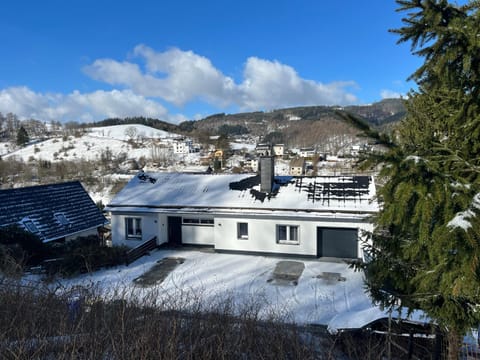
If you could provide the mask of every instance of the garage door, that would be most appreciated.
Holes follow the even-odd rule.
[[[330,228],[323,228],[317,227],[317,256],[322,257],[351,258],[358,258],[358,229]]]

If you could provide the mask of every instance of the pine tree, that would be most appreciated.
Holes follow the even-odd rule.
[[[365,265],[368,286],[374,298],[387,307],[393,307],[400,301],[403,306],[424,311],[449,333],[449,358],[456,358],[461,335],[480,322],[480,106],[480,1],[471,1],[463,6],[454,5],[445,0],[397,0],[399,11],[408,11],[402,28],[392,31],[400,35],[400,42],[411,42],[413,53],[424,58],[424,64],[410,77],[419,84],[418,90],[410,93],[406,103],[407,115],[396,133],[395,144],[388,152],[373,159],[384,164],[380,176],[386,180],[379,192],[383,207],[376,219],[376,230],[371,236],[373,245],[368,248],[373,260]]]
[[[16,141],[17,145],[22,146],[23,146],[29,142],[29,137],[27,132],[23,126],[21,126],[18,131],[17,133],[17,137]]]

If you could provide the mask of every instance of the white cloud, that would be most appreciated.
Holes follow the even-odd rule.
[[[226,76],[212,64],[210,60],[191,51],[185,51],[175,48],[162,52],[157,52],[144,45],[137,45],[132,53],[145,61],[145,70],[142,72],[138,64],[127,62],[120,62],[110,59],[100,59],[85,68],[85,72],[93,78],[114,85],[123,85],[144,96],[157,97],[179,106],[194,100],[201,99],[212,105],[223,107],[234,105],[247,110],[267,109],[298,105],[346,105],[357,101],[357,97],[345,90],[349,87],[356,86],[355,82],[337,82],[326,84],[301,78],[294,68],[276,61],[271,61],[253,57],[248,58],[244,68],[242,83],[238,84],[230,77]]]
[[[345,87],[351,86],[355,86],[355,82],[339,82],[328,84],[324,84],[310,80],[302,79],[292,67],[282,64],[277,61],[270,61],[261,59],[254,57],[250,57],[247,61],[244,72],[244,81],[240,86],[243,97],[240,105],[245,108],[251,109],[266,108],[270,109],[274,108],[298,105],[344,105],[356,102],[357,98],[353,95],[345,91]]]
[[[185,118],[169,115],[167,111],[161,104],[134,93],[130,90],[97,91],[90,93],[82,93],[75,91],[67,95],[59,94],[47,94],[37,93],[26,87],[10,87],[0,91],[0,112],[6,113],[11,112],[22,118],[34,118],[42,120],[81,121],[91,121],[111,117],[144,116],[176,121],[182,120]]]
[[[190,101],[199,98],[215,105],[225,106],[232,102],[232,98],[235,87],[233,80],[217,70],[207,58],[197,55],[190,51],[182,51],[176,48],[159,53],[144,45],[138,45],[134,50],[135,55],[143,58],[146,62],[146,72],[142,73],[136,63],[120,62],[110,59],[98,59],[91,65],[84,68],[85,73],[97,80],[103,81],[112,85],[122,85],[132,89],[136,93],[145,96],[158,97],[176,105],[181,106]]]
[[[403,95],[399,92],[385,89],[383,90],[382,90],[380,94],[382,99],[397,98],[401,98]]]
[[[214,112],[218,109],[266,110],[291,106],[310,105],[345,105],[357,102],[357,97],[347,90],[356,84],[352,82],[335,82],[326,84],[316,81],[302,78],[293,67],[274,61],[252,57],[248,58],[244,66],[242,78],[238,83],[218,70],[208,58],[195,53],[174,48],[162,52],[158,52],[144,45],[137,45],[133,51],[133,58],[128,61],[119,61],[112,59],[98,59],[82,70],[91,78],[111,85],[113,89],[109,91],[100,90],[89,93],[82,93],[75,91],[69,94],[55,93],[37,93],[26,87],[11,87],[0,90],[0,113],[12,112],[23,118],[36,118],[41,120],[84,121],[100,120],[107,117],[149,116],[177,123],[186,120],[186,116],[170,114],[160,102],[164,101],[180,108],[188,103],[200,101],[209,105]]]

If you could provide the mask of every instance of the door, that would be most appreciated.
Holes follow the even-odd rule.
[[[171,245],[176,246],[180,246],[182,243],[182,218],[180,217],[168,217],[168,243]]]
[[[317,257],[324,257],[347,258],[358,258],[358,229],[334,228],[325,228],[317,227]]]

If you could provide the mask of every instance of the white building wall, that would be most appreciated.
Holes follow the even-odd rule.
[[[317,256],[317,227],[333,227],[371,230],[371,225],[361,222],[352,222],[329,220],[318,221],[283,218],[267,219],[251,218],[215,217],[215,249],[219,250],[234,251],[240,251],[263,252],[284,254]],[[277,225],[294,225],[299,226],[299,244],[281,244],[277,243]],[[248,223],[248,239],[237,239],[237,223],[244,222]],[[358,251],[359,257],[363,257],[362,245],[360,240],[358,243]]]
[[[167,215],[163,214],[157,214],[157,221],[158,225],[157,232],[158,230],[157,237],[157,244],[160,245],[164,243],[168,242],[168,220]]]
[[[148,240],[157,235],[157,243],[160,244],[164,241],[158,237],[161,233],[159,226],[159,216],[156,214],[140,213],[125,213],[123,214],[112,214],[111,219],[112,243],[115,246],[124,245],[130,247],[136,247],[144,241]],[[128,239],[127,240],[125,232],[125,217],[141,218],[142,228],[142,238]]]
[[[174,154],[187,154],[189,153],[189,149],[188,145],[184,142],[181,142],[177,141],[173,143]]]
[[[362,230],[373,231],[373,225],[359,220],[323,219],[319,218],[318,220],[295,218],[275,218],[245,217],[240,214],[236,216],[227,216],[223,215],[214,217],[214,226],[190,225],[182,225],[182,244],[213,245],[216,250],[233,251],[259,252],[311,256],[317,256],[317,227],[359,229],[359,237],[362,235]],[[156,235],[158,245],[168,242],[168,215],[164,214],[112,214],[111,224],[113,245],[123,245],[134,247]],[[299,244],[283,244],[277,243],[277,225],[291,225],[299,227]],[[126,239],[125,232],[125,217],[142,217],[142,239]],[[240,222],[248,223],[248,239],[237,239],[237,224]],[[359,238],[357,251],[359,257],[363,258],[362,239]],[[176,213],[171,216],[182,216]],[[193,217],[191,213],[187,216]]]
[[[274,145],[273,146],[273,155],[278,156],[283,156],[284,154],[284,145],[278,144]]]
[[[263,252],[272,253],[286,253],[296,255],[316,255],[316,235],[312,230],[312,226],[308,226],[306,222],[283,219],[274,220],[270,219],[228,218],[217,218],[215,220],[215,247],[217,250],[238,251]],[[282,244],[278,244],[276,240],[276,224],[287,225],[299,225],[299,245]],[[237,239],[237,223],[244,222],[248,223],[248,239]]]
[[[252,171],[256,172],[258,171],[258,167],[259,163],[258,159],[252,159],[249,161],[249,165],[252,170]]]
[[[187,225],[182,225],[182,244],[206,245],[214,245],[214,226]]]

